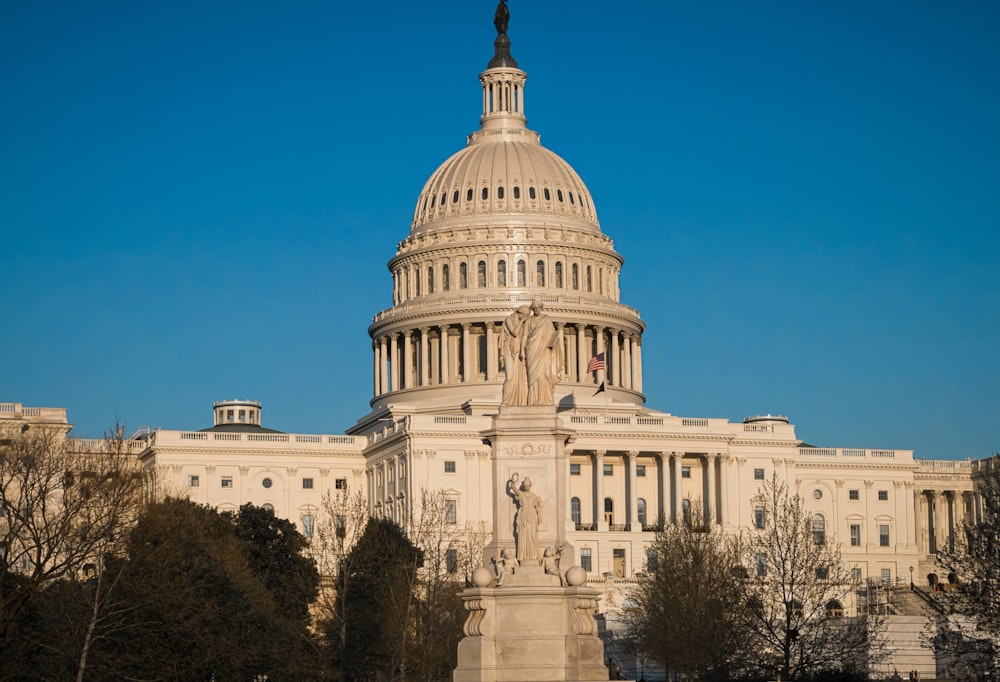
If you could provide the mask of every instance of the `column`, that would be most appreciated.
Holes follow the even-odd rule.
[[[729,521],[729,492],[727,488],[728,475],[727,471],[730,458],[726,453],[719,456],[719,487],[718,495],[719,505],[718,518],[720,525],[726,525]]]
[[[641,337],[637,335],[633,339],[632,382],[633,389],[642,393],[642,366],[641,343]]]
[[[604,516],[604,487],[603,480],[604,458],[606,451],[601,450],[594,452],[594,517],[595,529],[604,531],[608,530],[608,525]]]
[[[937,551],[937,547],[935,509],[936,491],[929,490],[925,492],[928,507],[927,512],[927,519],[928,543],[927,552],[934,555]]]
[[[373,392],[376,397],[380,394],[380,347],[375,339],[372,343],[373,355]]]
[[[386,346],[387,342],[387,338],[383,336],[379,340],[380,352],[379,350],[380,360],[380,366],[381,370],[380,375],[380,394],[384,394],[388,392],[389,388],[388,363],[387,350]]]
[[[606,328],[599,326],[595,326],[596,350],[596,354],[599,355],[606,351],[604,333]],[[607,371],[605,370],[602,377],[600,372],[598,372],[597,383],[599,384],[602,379],[607,380]]]
[[[632,388],[632,370],[631,347],[631,336],[627,336],[624,348],[624,363],[625,367],[622,378],[624,387],[630,389]]]
[[[946,543],[949,553],[954,551],[955,508],[955,495],[954,491],[946,491],[943,493],[946,504],[946,524],[947,532]]]
[[[495,330],[495,326],[493,322],[487,321],[484,326],[486,359],[485,366],[485,377],[487,381],[491,381],[497,378],[498,371],[497,362],[497,350]]]
[[[471,364],[470,323],[462,323],[462,375],[461,380],[465,383],[471,383],[473,379],[473,374]]]
[[[610,369],[610,372],[606,370],[605,375],[608,381],[608,389],[612,385],[619,386],[623,385],[621,377],[622,373],[622,366],[619,348],[619,334],[614,330],[612,330],[611,339],[611,347],[610,357],[607,357],[606,367]]]
[[[636,460],[639,452],[634,450],[627,453],[627,462],[626,499],[628,511],[628,521],[631,525],[630,530],[634,532],[638,532],[642,530],[642,525],[639,521],[638,512],[638,493],[637,489]],[[649,510],[647,506],[647,516]]]
[[[402,376],[404,379],[400,388],[410,388],[414,386],[414,373],[412,349],[412,330],[408,329],[403,331],[404,341],[404,348],[403,352],[404,364],[404,373]]]
[[[917,541],[917,525],[915,517],[915,497],[913,493],[913,486],[912,482],[904,482],[905,496],[905,516],[907,527],[907,533],[906,544],[916,549],[918,548]]]
[[[430,354],[429,327],[420,327],[420,352],[419,373],[420,377],[419,382],[419,386],[425,386],[429,384],[430,376]]]
[[[704,458],[706,469],[706,487],[705,516],[706,526],[710,527],[716,525],[717,513],[717,495],[715,487],[715,471],[718,455],[715,453],[707,453]]]
[[[669,455],[664,452],[656,452],[657,470],[657,516],[656,521],[658,525],[660,521],[670,522],[668,515],[670,510],[668,505],[665,504],[665,478],[669,478],[669,474],[666,469]]]
[[[671,497],[671,502],[673,513],[673,521],[680,524],[682,520],[681,499],[682,464],[683,452],[672,452],[673,466],[673,475]]]
[[[554,349],[557,354],[556,361],[557,365],[555,369],[559,376],[563,376],[567,368],[566,352],[564,334],[565,323],[561,322],[554,322],[557,332],[557,341]]]
[[[449,354],[449,337],[448,335],[449,329],[448,325],[441,325],[440,330],[439,352],[440,354],[440,380],[441,384],[450,384]]]
[[[586,337],[585,326],[579,323],[576,325],[577,333],[577,381],[580,383],[585,383],[586,367],[589,360],[589,355],[588,350],[585,346]]]
[[[389,338],[391,360],[390,375],[389,373],[390,385],[390,390],[397,390],[401,387],[400,384],[401,377],[399,356],[399,333],[392,333]]]

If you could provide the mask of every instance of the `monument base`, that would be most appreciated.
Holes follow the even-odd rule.
[[[458,664],[453,675],[453,682],[605,682],[610,678],[603,659],[604,651],[594,618],[601,592],[580,584],[563,587],[559,576],[546,574],[541,566],[518,566],[512,574],[504,576],[502,586],[468,588],[461,595],[469,613],[465,626],[465,638],[458,644]],[[582,582],[586,575],[577,566],[578,575],[568,576],[572,582]]]

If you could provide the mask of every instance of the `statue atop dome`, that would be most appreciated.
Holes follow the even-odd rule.
[[[500,0],[494,18],[494,24],[498,34],[494,43],[495,49],[495,53],[487,68],[509,67],[518,68],[517,61],[511,56],[510,49],[511,42],[507,34],[510,15],[506,0]]]
[[[498,35],[503,35],[507,33],[507,31],[509,20],[509,10],[506,4],[507,0],[500,0],[496,12],[494,20],[494,24],[497,30]]]

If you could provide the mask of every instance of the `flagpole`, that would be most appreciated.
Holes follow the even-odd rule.
[[[603,383],[605,387],[604,393],[605,397],[605,417],[607,420],[608,408],[608,397],[607,376],[607,372],[605,367],[604,374],[604,378]]]

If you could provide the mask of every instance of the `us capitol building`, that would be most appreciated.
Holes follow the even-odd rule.
[[[502,343],[504,321],[519,307],[538,303],[555,324],[558,377],[554,396],[559,431],[567,435],[563,488],[570,503],[541,523],[562,525],[573,554],[565,563],[584,566],[591,582],[626,581],[647,567],[647,551],[660,519],[678,523],[695,513],[731,531],[756,525],[752,497],[774,473],[807,502],[816,531],[841,545],[843,557],[858,578],[893,583],[933,571],[932,554],[950,543],[960,523],[978,513],[973,481],[980,462],[914,460],[912,451],[812,447],[801,442],[787,417],[763,414],[736,423],[722,418],[678,416],[646,406],[643,390],[643,322],[638,311],[622,302],[619,280],[623,260],[601,228],[595,201],[583,180],[565,160],[540,144],[540,135],[527,127],[525,74],[511,54],[505,26],[499,28],[493,56],[480,76],[482,111],[479,129],[432,173],[417,198],[411,226],[388,263],[392,306],[377,312],[368,330],[372,351],[372,409],[344,434],[289,434],[264,427],[261,403],[235,399],[214,403],[212,427],[142,433],[134,449],[155,478],[157,490],[228,510],[247,502],[269,506],[311,536],[325,492],[361,491],[372,513],[406,525],[418,511],[422,490],[444,493],[449,523],[493,525],[494,479],[488,433],[501,404],[505,372]],[[65,410],[2,403],[0,421],[68,425]]]

